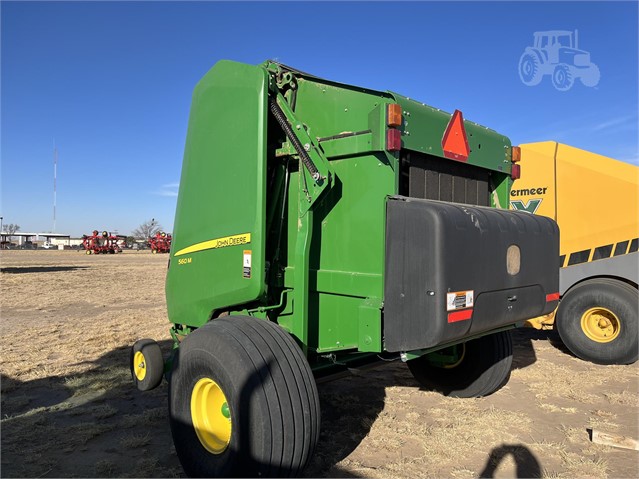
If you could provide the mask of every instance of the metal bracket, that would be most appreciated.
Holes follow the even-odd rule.
[[[283,95],[279,90],[274,90],[269,101],[269,109],[280,125],[297,153],[304,168],[300,168],[300,192],[304,194],[304,199],[300,194],[299,211],[300,218],[306,213],[318,199],[329,184],[334,173],[329,163],[315,139],[310,136],[302,122],[298,119]]]

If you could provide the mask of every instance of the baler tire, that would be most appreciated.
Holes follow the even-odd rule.
[[[560,337],[568,349],[579,358],[598,364],[631,364],[637,361],[639,356],[639,294],[637,288],[624,282],[608,278],[597,278],[582,282],[567,292],[560,302],[555,323]],[[599,331],[597,327],[599,322],[603,322]]]
[[[161,349],[158,343],[151,339],[142,339],[135,342],[130,351],[130,366],[132,378],[138,390],[143,391],[148,391],[154,389],[161,383],[164,372],[164,362]],[[140,365],[139,361],[143,362],[143,366]]]
[[[174,357],[169,382],[169,415],[172,434],[177,454],[186,474],[191,477],[280,477],[287,476],[298,477],[312,455],[319,437],[320,413],[318,392],[308,361],[291,336],[275,323],[247,317],[231,316],[216,319],[188,335],[182,342]],[[198,404],[200,400],[198,394],[200,381],[209,382],[221,391],[227,406],[231,426],[229,437],[216,435],[220,419],[215,410],[203,410]],[[212,426],[196,431],[194,422]]]
[[[512,339],[509,331],[502,331],[466,342],[463,357],[455,366],[445,368],[434,365],[429,359],[427,355],[408,361],[407,364],[415,379],[426,389],[439,391],[446,396],[465,398],[483,397],[491,394],[503,386],[509,379],[512,363]]]

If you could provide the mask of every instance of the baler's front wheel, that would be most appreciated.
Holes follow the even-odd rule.
[[[156,388],[162,381],[164,369],[164,363],[162,353],[159,344],[151,339],[142,339],[135,342],[130,351],[130,366],[132,377],[137,388],[142,391],[147,391]]]
[[[462,345],[455,346],[408,361],[407,365],[417,381],[425,388],[439,391],[448,396],[465,398],[486,396],[494,392],[508,381],[512,364],[512,339],[509,331],[503,331],[469,341]]]
[[[264,477],[299,476],[312,454],[319,436],[320,414],[317,388],[308,363],[301,350],[289,334],[276,324],[247,317],[231,316],[214,320],[188,335],[182,342],[173,360],[169,386],[169,411],[172,434],[177,454],[186,473],[192,477],[231,477],[235,476]]]

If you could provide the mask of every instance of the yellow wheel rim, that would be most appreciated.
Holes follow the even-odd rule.
[[[146,361],[144,356],[141,351],[137,351],[134,355],[134,360],[133,358],[134,366],[134,373],[136,377],[139,381],[143,381],[146,376]]]
[[[191,415],[194,428],[198,438],[205,449],[214,454],[220,454],[225,451],[230,442],[232,429],[231,416],[227,400],[220,386],[210,378],[202,378],[195,384],[191,396]]]
[[[461,346],[462,348],[462,352],[458,360],[453,363],[446,364],[442,367],[446,369],[451,369],[456,367],[460,365],[462,363],[465,358],[466,348],[466,344],[462,342]]]
[[[588,310],[581,316],[581,326],[584,333],[588,338],[596,342],[603,343],[607,343],[612,341],[617,338],[620,333],[621,328],[619,318],[611,311],[602,307],[595,307]]]

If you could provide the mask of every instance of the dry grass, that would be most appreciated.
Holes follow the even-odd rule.
[[[114,416],[118,413],[118,409],[113,406],[109,405],[101,405],[103,406],[98,406],[90,409],[90,413],[94,416],[93,417],[99,420],[102,419],[106,419]]]
[[[164,298],[164,283],[167,256],[142,253],[106,256],[88,256],[75,252],[10,251],[0,253],[3,271],[0,275],[2,328],[0,334],[3,359],[0,364],[2,404],[2,477],[180,477],[182,473],[171,439],[166,408],[167,384],[149,393],[139,393],[132,387],[129,368],[129,346],[142,336],[161,340],[166,353],[170,346]],[[569,477],[622,478],[639,476],[635,453],[590,443],[587,427],[636,437],[639,376],[637,367],[602,367],[577,360],[529,332],[517,338],[516,361],[524,366],[514,370],[508,386],[487,398],[464,400],[449,398],[420,389],[403,363],[397,362],[319,387],[323,418],[320,442],[306,474],[310,477],[416,478],[447,477],[458,479],[479,477],[484,471],[493,471],[495,477]]]
[[[636,390],[632,392],[627,390],[620,392],[604,392],[603,394],[610,404],[621,405],[629,406],[635,408],[639,408],[639,395]]]
[[[100,460],[96,462],[94,471],[96,477],[117,477],[119,468],[114,461],[108,460]]]
[[[150,442],[150,436],[148,432],[143,434],[134,434],[130,436],[123,437],[120,441],[120,446],[127,449],[136,448],[140,448],[149,444]]]
[[[594,368],[586,374],[582,375],[575,374],[575,370],[568,364],[557,364],[549,360],[539,359],[539,367],[515,371],[514,376],[522,380],[540,402],[555,398],[565,398],[586,404],[598,401],[598,396],[590,392],[594,387],[603,386],[609,379],[609,375]],[[552,380],[552,387],[547,386]]]
[[[539,405],[539,409],[545,410],[551,412],[562,412],[570,414],[574,414],[578,412],[578,409],[574,407],[560,407],[550,403],[543,403]]]

